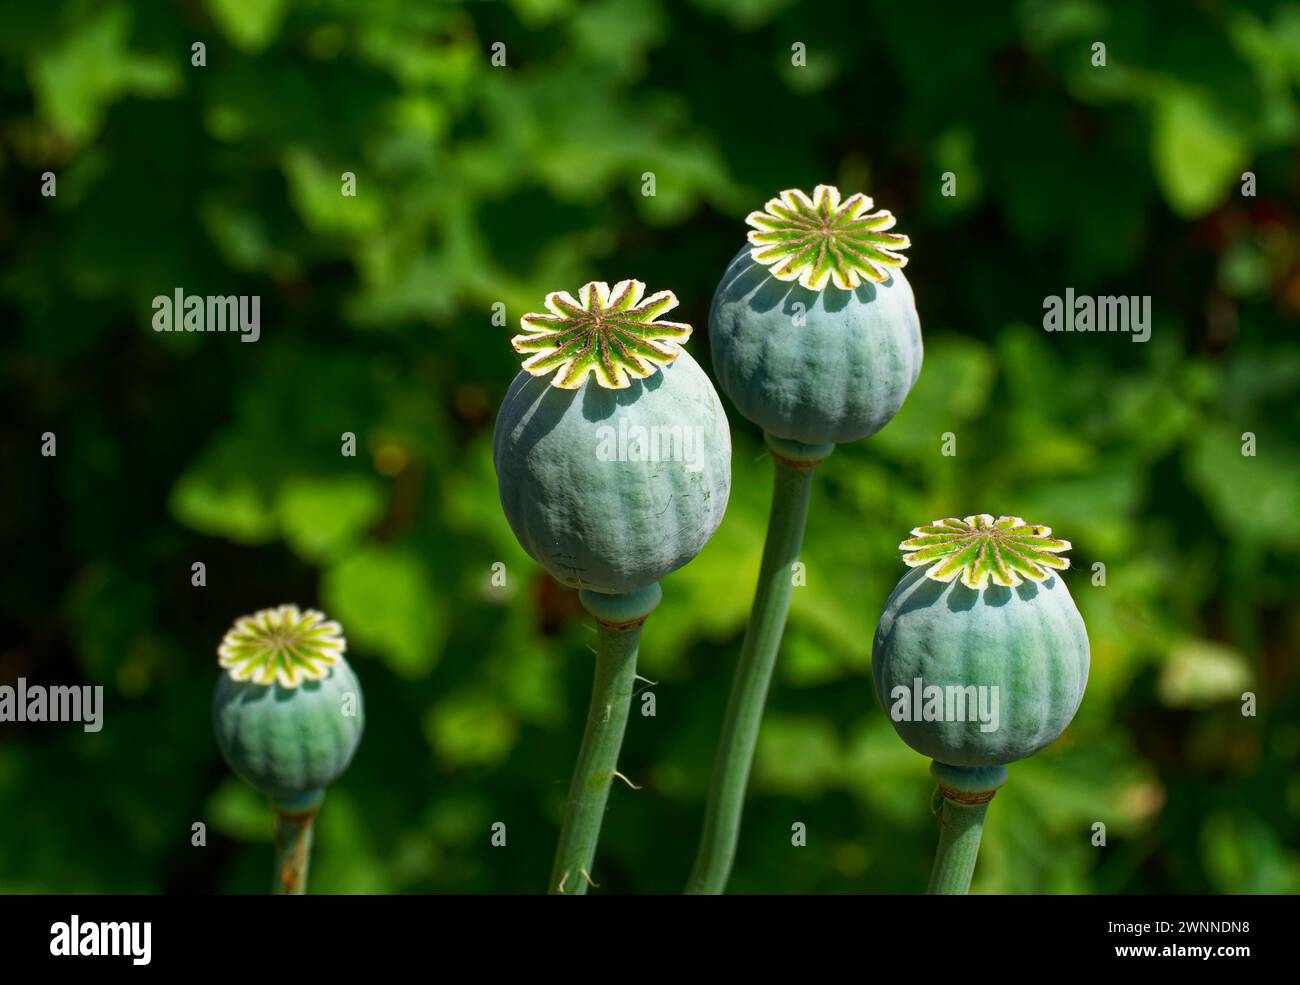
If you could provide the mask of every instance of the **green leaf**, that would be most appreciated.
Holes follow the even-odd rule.
[[[983,341],[958,335],[927,335],[924,368],[902,409],[889,426],[871,439],[873,443],[891,457],[933,463],[936,458],[943,432],[959,430],[958,424],[980,417],[986,407],[997,371],[990,349]]]
[[[843,759],[842,744],[831,723],[822,718],[770,715],[764,720],[755,755],[755,776],[760,789],[796,796],[811,796],[837,784]]]
[[[325,610],[343,625],[352,644],[374,649],[398,674],[410,678],[420,677],[429,672],[439,658],[447,621],[445,606],[431,586],[426,568],[417,558],[408,553],[394,549],[369,547],[335,564],[324,575],[322,589]]]
[[[284,536],[296,553],[305,559],[315,561],[328,560],[338,556],[352,546],[359,537],[383,515],[387,501],[380,481],[364,476],[344,476],[331,478],[300,478],[288,480],[280,489],[276,505]]]
[[[1200,432],[1191,450],[1188,475],[1192,484],[1200,489],[1211,511],[1224,531],[1231,537],[1294,548],[1300,545],[1300,462],[1289,442],[1272,433],[1263,432],[1258,436],[1254,455],[1243,454],[1243,440],[1240,433],[1222,425],[1213,425]]]
[[[1173,210],[1184,217],[1195,217],[1203,214],[1218,204],[1230,186],[1238,179],[1250,153],[1246,140],[1221,111],[1202,98],[1182,89],[1169,89],[1157,99],[1151,149],[1156,176],[1166,199]]]
[[[265,49],[278,32],[287,7],[287,0],[206,0],[206,6],[209,14],[217,25],[235,46],[248,53],[256,53]]]
[[[426,736],[440,760],[452,768],[476,765],[490,765],[498,762],[514,747],[520,723],[507,707],[489,695],[478,693],[464,693],[447,698],[437,704],[426,716],[424,727]]]
[[[265,798],[259,795],[243,782],[233,777],[226,777],[208,799],[203,816],[214,830],[229,837],[256,842],[271,842],[273,838],[273,816],[267,805]]]
[[[1239,701],[1243,691],[1250,686],[1253,675],[1244,655],[1232,648],[1203,638],[1180,642],[1170,652],[1162,668],[1157,691],[1162,703],[1170,707],[1206,707],[1220,702]]]
[[[131,52],[128,42],[133,14],[129,5],[118,3],[106,6],[88,15],[63,42],[40,55],[31,66],[31,77],[41,111],[56,128],[75,141],[87,139],[98,129],[109,106],[126,94],[161,96],[175,92],[180,81],[177,62],[165,58]]]
[[[1289,864],[1286,851],[1272,828],[1248,807],[1236,807],[1219,811],[1207,818],[1201,831],[1201,852],[1204,865],[1216,890],[1220,892],[1276,894],[1295,892],[1294,880],[1288,877]]]
[[[733,24],[745,29],[751,29],[774,19],[785,9],[793,5],[797,0],[694,0],[696,6],[715,16],[724,17]]]
[[[273,540],[277,531],[276,515],[265,494],[253,480],[238,476],[222,476],[205,471],[186,473],[174,487],[169,503],[171,511],[179,522],[203,533],[221,536],[238,543],[255,544]]]
[[[643,65],[647,49],[662,42],[665,32],[665,15],[659,0],[597,0],[582,5],[570,24],[575,54],[590,60],[607,62],[623,73],[631,73]]]
[[[359,169],[354,165],[330,164],[306,148],[292,147],[283,153],[282,167],[289,186],[291,200],[308,228],[325,235],[354,236],[375,231],[384,220],[383,204],[385,199],[366,187],[364,173],[357,176],[356,195],[343,195],[342,174],[350,169],[355,175]]]

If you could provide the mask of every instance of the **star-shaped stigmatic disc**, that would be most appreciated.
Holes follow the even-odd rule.
[[[631,379],[644,379],[677,358],[679,345],[688,339],[693,328],[685,323],[657,321],[658,316],[676,307],[678,302],[672,291],[661,291],[644,298],[645,284],[636,280],[622,280],[610,288],[606,282],[592,281],[580,288],[577,298],[565,291],[554,291],[545,298],[546,313],[524,314],[520,325],[526,332],[511,339],[515,351],[529,355],[521,367],[536,377],[555,372],[551,384],[561,389],[579,389],[592,372],[600,386],[612,389],[628,388]]]
[[[748,234],[753,260],[770,268],[771,275],[782,281],[797,281],[804,287],[819,292],[830,282],[842,290],[854,290],[864,281],[882,283],[890,279],[892,269],[905,266],[908,259],[895,251],[910,247],[910,239],[905,235],[888,232],[895,224],[895,217],[888,210],[871,211],[873,200],[860,192],[841,201],[839,189],[829,185],[817,185],[811,198],[801,190],[789,189],[767,202],[764,210],[750,213],[745,222],[754,228]]]
[[[277,683],[286,688],[295,688],[305,681],[323,679],[347,648],[341,626],[315,610],[300,611],[296,605],[282,605],[238,618],[225,635],[218,649],[219,664],[233,680],[269,686]]]
[[[1052,538],[1050,527],[1026,524],[1020,517],[1002,516],[995,520],[989,513],[959,518],[947,518],[911,530],[912,537],[899,545],[904,554],[903,561],[910,567],[929,566],[926,577],[941,582],[952,582],[960,576],[962,583],[972,589],[983,590],[991,582],[1009,588],[1021,585],[1024,579],[1040,583],[1050,577],[1053,570],[1068,570],[1069,560],[1056,555],[1072,548],[1068,541]]]

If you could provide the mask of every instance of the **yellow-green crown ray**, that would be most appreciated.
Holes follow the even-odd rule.
[[[296,605],[281,605],[238,618],[224,637],[218,649],[218,662],[233,680],[268,686],[277,683],[286,688],[295,688],[305,681],[323,679],[341,658],[346,648],[341,626],[315,610],[300,611]]]
[[[912,530],[912,537],[900,543],[904,563],[911,567],[929,566],[925,576],[939,582],[952,582],[960,576],[963,585],[982,591],[991,581],[998,586],[1017,587],[1025,580],[1041,582],[1050,577],[1053,570],[1066,570],[1070,561],[1057,555],[1072,548],[1069,542],[1051,537],[1051,527],[1027,524],[1020,517],[1002,516],[995,520],[989,513],[959,518],[946,518]]]
[[[895,224],[895,217],[887,210],[872,211],[873,199],[859,192],[841,201],[840,191],[832,185],[817,185],[811,198],[799,189],[788,189],[767,202],[764,210],[750,213],[745,222],[754,228],[748,234],[753,261],[768,266],[773,277],[785,281],[797,280],[803,287],[819,292],[830,282],[842,290],[855,290],[864,281],[883,283],[891,277],[893,268],[905,267],[907,259],[896,251],[910,247],[910,239],[905,235],[888,232]]]
[[[645,298],[645,283],[631,279],[617,282],[611,290],[607,282],[593,281],[580,288],[576,298],[567,291],[554,291],[545,298],[546,313],[529,313],[520,320],[525,333],[511,339],[515,351],[530,355],[521,366],[526,372],[539,377],[555,372],[551,384],[561,389],[578,389],[593,372],[600,386],[612,389],[628,388],[631,379],[644,379],[677,358],[679,345],[688,339],[693,328],[685,323],[657,321],[658,317],[677,306],[677,297],[670,291],[660,291]]]

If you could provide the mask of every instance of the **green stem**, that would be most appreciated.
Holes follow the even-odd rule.
[[[940,840],[927,890],[927,894],[964,895],[968,893],[980,844],[984,817],[987,810],[987,804],[975,806],[960,805],[944,797]]]
[[[662,598],[658,584],[623,595],[605,595],[584,590],[579,594],[584,605],[597,619],[596,675],[583,739],[571,783],[549,887],[550,894],[583,895],[592,884],[591,870],[611,784],[614,780],[632,698],[642,623]]]
[[[701,839],[686,891],[690,894],[721,894],[725,889],[735,857],[747,785],[762,716],[787,618],[793,586],[792,565],[798,560],[802,544],[815,466],[833,450],[834,445],[812,446],[766,437],[774,453],[774,491],[757,587],[729,699],[713,773]]]
[[[276,857],[272,893],[276,895],[303,895],[306,889],[313,834],[313,824],[316,814],[314,810],[303,814],[286,814],[277,810],[275,835],[276,845]]]
[[[964,895],[968,893],[980,845],[984,819],[990,801],[1007,776],[1006,766],[978,768],[956,767],[934,762],[930,770],[938,783],[938,791],[943,797],[940,838],[927,892],[933,895]]]

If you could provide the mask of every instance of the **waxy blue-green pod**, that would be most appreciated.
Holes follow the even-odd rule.
[[[269,798],[280,812],[310,812],[320,804],[325,788],[346,770],[360,742],[364,726],[364,703],[360,684],[343,654],[346,645],[338,623],[326,620],[320,612],[284,605],[238,619],[223,640],[218,652],[223,671],[216,685],[212,714],[214,731],[222,756],[238,776]]]
[[[729,498],[731,449],[729,425],[717,393],[697,362],[679,345],[690,335],[690,326],[656,319],[678,303],[670,291],[645,297],[643,283],[627,279],[612,286],[592,281],[574,295],[557,291],[546,298],[547,313],[523,316],[525,333],[512,340],[518,352],[530,354],[503,401],[494,430],[494,460],[504,514],[523,548],[561,583],[611,596],[646,588],[693,559],[720,525]]]
[[[903,545],[905,563],[915,568],[901,579],[886,603],[873,643],[873,678],[878,699],[901,738],[914,749],[942,764],[959,767],[999,767],[1032,755],[1054,742],[1071,722],[1081,702],[1089,673],[1089,644],[1084,623],[1059,572],[1069,567],[1067,560],[1058,556],[1070,543],[1052,537],[1050,528],[1026,524],[1021,518],[984,515],[947,519],[916,529]]]
[[[871,212],[872,200],[859,193],[841,201],[838,189],[820,184],[811,198],[799,190],[788,190],[748,217],[750,243],[730,263],[714,295],[709,320],[709,346],[719,385],[743,415],[774,437],[815,445],[849,442],[875,434],[897,414],[920,373],[923,346],[913,293],[901,270],[907,259],[895,252],[910,245],[908,237],[888,231],[896,220],[887,210]]]

